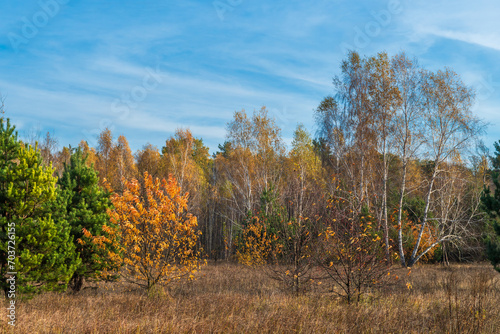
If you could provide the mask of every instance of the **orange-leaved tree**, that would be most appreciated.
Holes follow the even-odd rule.
[[[174,178],[170,175],[168,180],[155,178],[145,172],[141,181],[134,179],[130,181],[124,180],[124,190],[122,195],[115,193],[112,197],[114,209],[109,212],[111,221],[119,224],[123,249],[123,278],[148,290],[157,285],[164,285],[176,279],[187,278],[191,279],[201,265],[200,252],[195,249],[200,233],[197,229],[197,218],[191,214],[187,212],[188,193],[181,194],[181,190]]]

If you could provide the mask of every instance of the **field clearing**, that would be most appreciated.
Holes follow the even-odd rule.
[[[408,270],[394,267],[392,274],[400,276],[396,283],[366,294],[360,303],[348,305],[344,300],[328,292],[329,287],[326,282],[312,284],[306,294],[296,297],[282,290],[277,282],[270,279],[261,271],[230,263],[219,263],[205,266],[195,281],[173,284],[168,289],[156,291],[149,297],[141,290],[121,282],[103,284],[97,289],[86,289],[75,295],[68,293],[48,293],[36,296],[30,300],[17,302],[17,325],[14,331],[7,325],[6,316],[2,316],[0,333],[289,333],[500,333],[500,274],[495,272],[489,264],[456,264],[446,267],[439,265],[423,265],[414,267],[408,277]]]

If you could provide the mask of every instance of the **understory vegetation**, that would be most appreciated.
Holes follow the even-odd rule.
[[[414,267],[408,277],[408,269],[393,268],[393,274],[399,276],[399,280],[388,286],[370,291],[357,303],[347,304],[345,300],[330,292],[332,287],[327,284],[310,284],[307,292],[297,297],[283,290],[279,283],[260,271],[256,271],[247,266],[224,263],[210,264],[201,269],[198,280],[173,284],[163,290],[158,290],[148,296],[142,288],[123,282],[101,283],[98,289],[88,288],[75,295],[68,293],[47,293],[19,303],[19,322],[14,333],[258,333],[288,333],[292,332],[313,333],[497,333],[500,326],[500,282],[498,276],[489,264],[451,265],[447,267],[440,265],[422,265]],[[2,333],[12,332],[3,318],[0,323]]]
[[[496,149],[492,156],[479,141],[485,125],[472,113],[475,94],[451,69],[428,71],[403,53],[390,57],[383,52],[367,58],[350,51],[333,83],[333,94],[322,99],[315,113],[316,132],[313,136],[302,124],[297,124],[290,147],[286,147],[280,128],[264,107],[250,115],[238,110],[227,124],[226,140],[211,156],[207,147],[187,129],[178,129],[160,150],[149,143],[133,155],[124,134],[115,139],[110,129],[101,130],[94,148],[86,141],[60,149],[54,137],[21,139],[7,117],[0,120],[0,286],[6,299],[16,305],[17,319],[8,324],[25,333],[197,332],[399,332],[496,333],[500,327],[499,305],[500,239],[500,142],[494,144]],[[10,330],[2,317],[2,331]]]

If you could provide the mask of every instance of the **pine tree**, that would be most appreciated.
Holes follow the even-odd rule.
[[[495,150],[495,156],[491,158],[492,165],[493,169],[490,171],[490,175],[495,188],[493,195],[489,187],[485,187],[482,199],[483,207],[489,217],[487,224],[487,236],[485,237],[486,255],[496,270],[500,272],[500,140],[494,144]]]
[[[111,208],[110,193],[99,186],[99,176],[92,166],[86,164],[87,156],[84,155],[79,147],[71,157],[69,164],[66,164],[62,176],[57,182],[61,189],[67,202],[67,209],[66,214],[77,252],[82,260],[81,264],[73,275],[70,286],[75,291],[80,291],[85,279],[109,279],[114,277],[113,273],[118,267],[119,247],[116,237],[117,226],[110,223],[107,210]]]
[[[51,166],[44,166],[40,153],[36,146],[24,145],[18,139],[15,129],[8,119],[0,121],[0,264],[1,288],[7,293],[9,286],[6,280],[9,272],[16,272],[17,292],[26,293],[38,292],[44,290],[65,290],[70,279],[80,261],[77,255],[69,233],[69,227],[64,218],[57,215],[64,207],[65,203],[60,201],[55,185],[56,179],[53,175],[53,170]]]
[[[494,234],[492,233],[487,237],[485,242],[486,244],[486,250],[487,256],[492,264],[496,270],[500,272],[500,225],[499,221],[495,221],[490,223],[494,230]]]

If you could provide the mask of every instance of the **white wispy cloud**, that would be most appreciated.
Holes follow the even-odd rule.
[[[192,0],[179,2],[143,2],[110,0],[105,2],[70,2],[34,37],[16,53],[6,44],[0,46],[7,50],[0,60],[0,93],[7,96],[7,109],[22,129],[40,125],[43,130],[58,129],[62,144],[77,143],[82,137],[82,132],[95,133],[108,123],[115,127],[117,134],[125,134],[134,148],[139,148],[148,141],[159,146],[179,127],[190,128],[195,136],[204,138],[213,151],[224,140],[226,123],[230,121],[234,111],[244,109],[249,113],[265,105],[283,128],[283,136],[289,141],[297,122],[302,122],[313,132],[314,121],[312,113],[322,98],[332,92],[332,77],[339,73],[342,43],[351,44],[356,33],[355,28],[364,29],[368,22],[377,22],[373,14],[387,9],[389,2],[384,0],[359,2],[322,0],[310,3],[297,0],[285,1],[252,1],[234,2],[222,21],[212,3]],[[435,2],[401,0],[402,12],[392,16],[389,24],[381,28],[360,53],[370,55],[383,50],[393,54],[402,50],[419,57],[424,65],[432,68],[453,67],[468,84],[480,86],[483,81],[500,82],[500,68],[494,55],[500,50],[500,24],[497,17],[500,5],[491,0],[481,0],[474,2],[446,0]],[[21,18],[40,9],[37,3],[28,8],[17,1],[5,0],[9,15],[0,25],[2,33],[20,28]],[[495,120],[496,106],[500,102],[500,87],[488,92],[488,98],[479,101],[476,113],[488,120]],[[159,81],[145,91],[145,95],[133,102],[126,113],[116,113],[117,102],[123,110],[128,95],[139,92],[151,70],[155,71]],[[492,129],[492,133],[500,137],[500,131]]]

